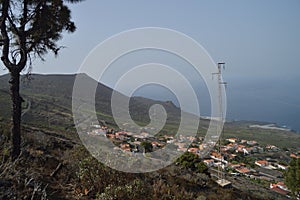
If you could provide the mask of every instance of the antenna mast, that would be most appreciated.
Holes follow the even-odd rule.
[[[225,121],[224,120],[223,106],[222,91],[222,85],[225,85],[226,88],[227,83],[222,81],[222,69],[225,69],[225,64],[224,62],[220,62],[217,64],[218,70],[218,72],[217,73],[213,73],[213,75],[216,75],[218,80],[218,94],[220,118],[221,122]],[[223,162],[223,158],[221,150],[221,145],[222,133],[221,127],[218,124],[218,131],[220,131],[221,133],[219,138],[218,151],[218,152],[220,156],[220,160],[221,162],[219,166],[218,164],[218,178],[217,182],[220,186],[225,187],[231,185],[231,182],[227,181],[229,180],[225,180],[225,173],[222,168]]]

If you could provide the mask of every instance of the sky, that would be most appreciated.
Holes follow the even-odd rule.
[[[143,0],[122,1],[110,0],[89,0],[71,6],[72,17],[77,26],[77,31],[72,34],[66,34],[60,44],[67,47],[61,50],[60,55],[56,58],[50,53],[46,58],[46,62],[35,61],[33,69],[34,73],[75,73],[89,52],[98,44],[109,37],[123,31],[134,28],[154,26],[173,29],[186,34],[194,39],[202,45],[216,62],[221,60],[226,62],[230,76],[245,77],[277,77],[299,77],[300,73],[298,59],[300,55],[299,47],[300,43],[300,0],[264,0],[243,1],[237,0],[201,1],[195,0],[185,1],[167,0],[161,1],[155,0],[151,1]],[[6,73],[5,69],[0,73]]]
[[[46,55],[46,62],[35,60],[32,73],[53,74],[65,74],[76,73],[90,51],[97,45],[113,35],[129,29],[145,27],[162,27],[176,30],[190,36],[204,47],[215,62],[222,61],[226,62],[226,69],[223,74],[223,78],[228,82],[229,94],[238,91],[238,95],[250,98],[254,101],[261,97],[262,105],[267,105],[270,99],[279,105],[289,105],[291,110],[296,110],[299,114],[300,100],[297,90],[300,85],[298,81],[300,77],[300,49],[300,0],[253,0],[249,1],[241,0],[214,0],[210,1],[192,0],[187,1],[171,0],[158,1],[138,0],[125,1],[107,0],[87,0],[80,3],[71,5],[72,17],[77,27],[76,33],[70,34],[65,34],[60,44],[67,47],[62,49],[57,59],[53,54]],[[250,93],[257,90],[261,96]],[[266,94],[270,96],[268,100],[262,96]],[[251,115],[247,118],[257,118],[257,115]],[[237,102],[237,97],[232,98],[232,102]],[[110,85],[109,78],[104,84]],[[8,73],[5,69],[0,74]],[[239,105],[234,109],[242,109]],[[176,59],[170,62],[175,64]],[[280,89],[277,94],[276,88]]]

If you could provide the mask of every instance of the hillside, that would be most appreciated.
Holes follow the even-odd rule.
[[[10,115],[9,94],[7,90],[8,77],[3,75],[0,79],[0,101],[1,105],[0,110],[0,156],[1,160],[0,169],[0,199],[89,199],[110,199],[110,196],[115,196],[115,199],[194,199],[198,196],[214,199],[225,195],[225,199],[238,199],[249,196],[235,189],[227,190],[220,189],[210,180],[208,175],[191,172],[174,165],[154,173],[142,174],[130,174],[116,171],[104,166],[89,155],[82,145],[74,129],[71,108],[72,85],[74,81],[74,75],[33,75],[31,81],[22,82],[22,95],[25,101],[23,106],[27,113],[23,116],[22,133],[22,156],[15,162],[9,162],[9,121]],[[138,97],[133,99],[131,103],[134,107],[133,112],[137,116],[148,112],[147,108],[156,103],[165,104],[166,108],[171,114],[170,127],[175,127],[174,119],[176,120],[179,109],[169,102],[160,102]],[[99,119],[114,126],[110,111],[109,100],[112,90],[99,83],[98,88],[100,94],[97,98],[97,109]],[[140,121],[145,124],[145,119]]]
[[[72,116],[72,93],[75,75],[44,75],[32,74],[28,80],[25,76],[22,79],[21,92],[25,101],[23,107],[26,108],[28,100],[31,103],[30,109],[23,118],[24,124],[37,126],[43,128],[48,128],[60,130],[74,130],[74,124]],[[283,148],[297,148],[300,143],[300,134],[289,131],[272,130],[268,130],[256,128],[250,128],[248,126],[257,122],[241,121],[239,122],[229,122],[225,124],[224,131],[224,138],[233,137],[256,140],[262,144],[273,144]],[[166,110],[168,115],[167,122],[162,132],[169,134],[176,133],[180,120],[180,109],[171,102],[167,102],[157,101],[140,97],[132,97],[130,100],[130,113],[133,120],[142,125],[147,125],[150,119],[148,113],[150,107],[155,104],[161,104]],[[111,111],[110,100],[112,93],[112,89],[100,83],[96,83],[98,84],[96,95],[96,108],[98,120],[104,122],[109,126],[116,127],[115,123],[112,117]],[[5,106],[0,106],[0,119],[8,119],[10,115],[8,84],[8,75],[0,76],[0,103]],[[204,135],[207,129],[209,121],[201,118],[199,129],[199,134]],[[88,81],[94,81],[94,80],[86,76]],[[129,98],[121,94],[118,94],[123,98]]]
[[[50,116],[50,121],[54,120],[53,124],[57,124],[57,122],[64,122],[62,124],[67,127],[72,125],[72,119],[64,117],[66,116],[70,117],[71,113],[72,97],[72,93],[75,75],[31,75],[30,80],[23,76],[22,80],[21,91],[23,98],[31,101],[32,105],[32,111],[29,112],[24,119],[24,122],[31,123],[34,121],[35,124],[46,125],[45,120],[46,116]],[[162,104],[167,111],[169,117],[167,121],[172,124],[176,124],[180,117],[180,110],[175,105],[165,102],[156,101],[139,97],[133,97],[130,101],[130,114],[134,120],[138,119],[141,124],[147,124],[149,121],[148,110],[152,104]],[[111,117],[111,112],[110,101],[112,93],[112,89],[102,84],[98,83],[96,95],[96,109],[99,120],[104,120],[108,123],[114,126],[114,122]],[[8,83],[8,75],[0,77],[0,83],[1,101],[8,103],[7,99]],[[1,113],[9,113],[7,106],[1,108]],[[129,98],[121,94],[118,94],[123,98]],[[58,119],[56,114],[62,115]],[[91,81],[95,81],[87,77],[85,77]]]
[[[72,116],[71,101],[72,92],[75,75],[32,75],[30,80],[23,79],[21,88],[21,92],[24,100],[23,107],[26,113],[23,117],[23,130],[22,157],[16,162],[12,163],[8,161],[9,146],[7,143],[9,135],[10,101],[8,90],[8,75],[0,76],[0,104],[0,131],[1,153],[2,163],[0,167],[0,198],[8,199],[17,196],[29,199],[33,196],[42,197],[46,195],[48,199],[88,199],[93,198],[104,199],[98,195],[121,195],[116,199],[137,198],[148,195],[150,199],[194,199],[198,197],[202,199],[275,199],[280,197],[264,188],[258,190],[257,187],[240,190],[235,188],[229,189],[218,188],[216,184],[211,180],[208,174],[197,173],[172,165],[157,172],[140,175],[129,174],[115,171],[104,166],[91,157],[83,147],[75,130]],[[225,125],[224,138],[233,137],[251,140],[256,140],[261,144],[273,144],[280,147],[297,148],[300,142],[300,135],[292,132],[248,128],[252,122],[230,122]],[[144,125],[149,121],[148,110],[152,104],[160,104],[164,106],[168,114],[167,124],[164,128],[164,133],[171,134],[176,131],[180,117],[180,110],[171,102],[163,102],[134,96],[130,101],[130,109],[132,118],[138,123]],[[116,127],[115,123],[111,116],[110,101],[112,90],[104,85],[98,84],[96,99],[96,104],[98,119],[110,127]],[[203,136],[208,126],[208,120],[201,120],[198,133]],[[111,185],[115,185],[115,189],[110,189]],[[123,99],[128,97],[119,94]],[[140,191],[133,194],[129,191]],[[93,80],[86,77],[89,81]]]

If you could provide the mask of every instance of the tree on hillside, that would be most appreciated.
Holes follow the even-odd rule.
[[[300,193],[300,159],[294,159],[294,158],[290,161],[288,170],[285,175],[285,182],[288,188],[292,191],[293,195],[299,195]]]
[[[140,146],[144,148],[144,152],[147,153],[152,152],[153,148],[152,144],[150,142],[144,141],[142,142],[141,142]]]
[[[58,40],[61,40],[63,31],[70,32],[74,32],[76,28],[74,23],[71,19],[71,13],[66,3],[75,3],[82,0],[0,0],[0,36],[1,60],[9,72],[10,76],[9,84],[12,103],[12,122],[11,137],[12,145],[11,156],[13,160],[18,157],[20,153],[21,133],[20,134],[21,114],[21,107],[22,99],[19,92],[20,78],[20,73],[28,67],[31,67],[31,62],[33,58],[38,58],[43,60],[44,56],[50,51],[57,55],[61,47],[57,45]]]
[[[189,168],[194,169],[195,167],[195,163],[199,162],[200,161],[199,156],[196,155],[190,152],[186,152],[178,158],[176,162],[182,166],[186,168]]]
[[[186,152],[178,158],[176,162],[183,167],[187,169],[190,169],[196,172],[201,173],[206,173],[208,169],[208,168],[205,164],[199,157],[199,156],[193,153],[189,152]]]

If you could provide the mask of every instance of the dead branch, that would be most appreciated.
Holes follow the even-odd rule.
[[[54,177],[59,170],[61,169],[62,165],[62,163],[59,163],[55,170],[49,175],[52,177]]]

